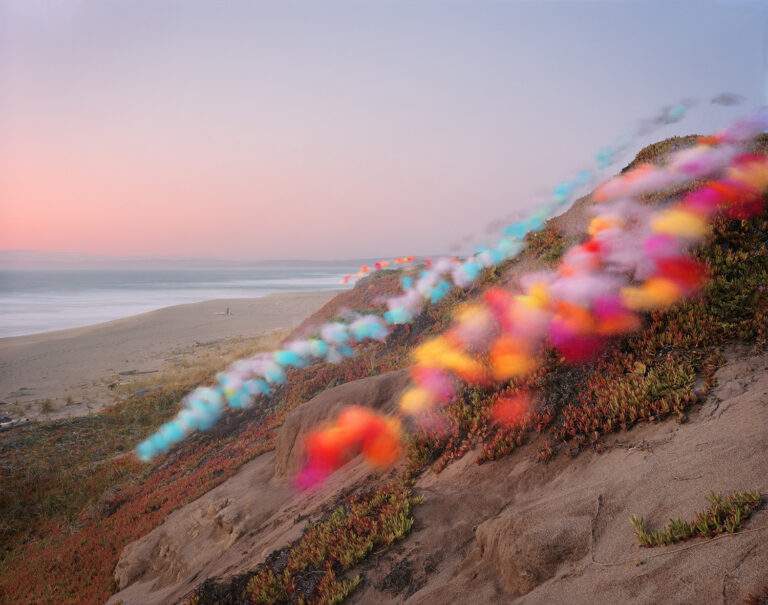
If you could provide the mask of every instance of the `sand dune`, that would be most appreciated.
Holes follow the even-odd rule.
[[[414,510],[416,521],[413,532],[399,545],[374,554],[355,570],[364,573],[365,581],[351,597],[352,603],[568,603],[590,605],[597,603],[741,603],[747,592],[759,590],[768,560],[768,509],[758,510],[740,532],[712,540],[699,538],[669,547],[640,548],[629,518],[634,514],[646,517],[653,527],[663,526],[669,518],[690,517],[705,505],[710,490],[726,494],[742,490],[766,491],[768,431],[765,397],[768,387],[768,356],[737,347],[727,352],[728,363],[716,373],[720,384],[691,414],[686,425],[670,420],[657,424],[644,424],[615,436],[605,453],[585,452],[574,460],[561,455],[548,465],[536,461],[537,441],[510,456],[478,467],[473,463],[478,450],[436,474],[426,473],[417,480],[414,490],[426,500]],[[396,372],[331,388],[290,412],[278,435],[276,449],[244,465],[237,474],[204,496],[172,513],[157,529],[126,547],[114,572],[123,589],[108,602],[141,605],[178,602],[206,577],[226,578],[254,569],[271,552],[298,538],[310,519],[318,518],[342,494],[376,480],[358,458],[336,474],[319,490],[308,495],[292,493],[286,470],[300,453],[300,432],[322,421],[350,399],[390,409],[407,381],[406,373]]]

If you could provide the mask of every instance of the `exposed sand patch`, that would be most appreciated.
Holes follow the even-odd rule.
[[[293,327],[336,295],[335,291],[272,294],[256,299],[222,299],[169,307],[130,317],[85,327],[0,339],[0,417],[56,418],[81,415],[100,409],[127,395],[131,389],[125,383],[134,383],[137,389],[153,387],[153,374],[168,371],[178,366],[198,362],[201,358],[224,355],[260,336],[266,347],[272,339],[276,345],[283,331]]]

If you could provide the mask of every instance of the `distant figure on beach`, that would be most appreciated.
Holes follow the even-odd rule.
[[[230,314],[230,309],[228,306],[226,309],[226,315],[229,316]]]

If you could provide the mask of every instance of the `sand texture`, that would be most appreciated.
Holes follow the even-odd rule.
[[[705,505],[710,490],[727,494],[743,490],[768,490],[768,357],[742,348],[728,351],[726,365],[716,373],[720,385],[692,410],[685,425],[673,420],[638,426],[607,441],[604,453],[584,452],[573,460],[560,455],[547,465],[535,459],[541,444],[537,440],[504,459],[477,466],[477,451],[450,465],[439,475],[427,472],[416,481],[415,492],[427,499],[414,509],[414,530],[398,545],[372,554],[353,570],[365,579],[349,600],[353,603],[671,603],[741,603],[746,594],[761,587],[768,564],[768,509],[759,509],[738,532],[713,539],[698,538],[668,547],[640,548],[629,517],[641,515],[651,528],[660,528],[671,518],[690,518]],[[291,412],[276,439],[277,449],[244,465],[236,475],[201,498],[172,513],[159,528],[125,548],[115,571],[122,590],[109,603],[144,604],[177,602],[205,578],[224,578],[254,569],[271,552],[291,542],[340,495],[375,478],[358,458],[333,476],[322,488],[306,497],[291,491],[288,473],[300,454],[300,435],[308,425],[320,422],[353,398],[388,410],[406,383],[406,374],[400,372],[360,380],[324,392]]]
[[[85,327],[0,339],[0,417],[54,418],[79,415],[100,409],[125,395],[125,390],[116,387],[140,378],[145,381],[152,376],[182,362],[190,362],[201,355],[214,353],[218,347],[293,327],[332,298],[336,291],[273,294],[256,299],[224,299],[174,306],[122,319]]]
[[[300,493],[292,488],[292,474],[297,468],[303,452],[301,438],[308,430],[333,417],[346,405],[357,403],[390,412],[394,410],[399,394],[408,383],[408,371],[401,370],[344,384],[325,391],[290,412],[277,436],[275,449],[242,466],[234,476],[195,501],[170,514],[158,528],[125,547],[115,569],[115,576],[123,591],[111,596],[109,603],[156,605],[177,602],[205,578],[241,573],[252,569],[272,552],[299,538],[308,520],[319,517],[352,487],[370,484],[379,478],[359,457],[333,476],[314,492]]]

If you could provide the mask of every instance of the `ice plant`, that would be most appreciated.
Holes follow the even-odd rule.
[[[635,528],[636,536],[641,545],[645,547],[651,547],[661,545],[669,545],[695,537],[704,537],[711,538],[722,533],[736,533],[744,521],[749,518],[754,511],[763,504],[763,498],[757,490],[752,492],[738,492],[724,498],[720,495],[713,492],[707,498],[710,503],[708,508],[696,513],[694,519],[690,521],[685,521],[681,519],[671,520],[666,528],[656,531],[648,531],[642,518],[634,516],[630,519]]]

